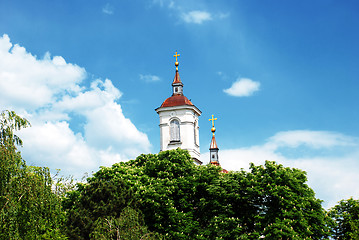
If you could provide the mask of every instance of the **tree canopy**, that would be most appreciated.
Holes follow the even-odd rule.
[[[344,240],[351,239],[359,239],[359,200],[355,200],[351,198],[347,200],[341,200],[337,205],[330,209],[329,215],[334,221],[331,227],[332,232],[332,236],[336,239]]]
[[[13,132],[30,125],[26,119],[22,118],[11,111],[3,111],[0,116],[0,216],[0,239],[64,239],[66,238],[61,229],[64,215],[61,209],[61,202],[57,195],[53,193],[52,188],[53,183],[48,168],[44,167],[27,166],[20,153],[16,148],[22,145],[22,140]]]
[[[87,183],[78,183],[76,191],[67,192],[67,198],[63,201],[63,205],[67,212],[67,236],[71,239],[131,239],[135,240],[144,239],[157,239],[157,235],[150,233],[144,223],[142,214],[137,208],[137,204],[131,190],[125,186],[124,182],[120,179],[116,178],[101,179],[97,178],[89,178]]]
[[[327,226],[329,219],[321,205],[321,201],[315,198],[314,191],[306,185],[306,173],[298,169],[286,168],[274,162],[267,161],[264,166],[251,165],[250,172],[241,171],[237,172],[221,173],[220,168],[212,165],[200,166],[195,165],[187,151],[178,149],[154,154],[141,155],[135,160],[115,164],[111,167],[104,167],[95,173],[91,181],[95,179],[103,181],[113,179],[120,181],[132,191],[140,209],[144,215],[146,223],[152,231],[159,232],[169,239],[257,239],[262,237],[276,239],[322,239],[329,236],[329,230]]]

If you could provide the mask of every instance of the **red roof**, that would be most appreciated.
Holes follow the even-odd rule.
[[[210,149],[218,149],[215,138],[215,137],[213,134],[210,146]]]
[[[179,74],[179,73],[180,72],[176,71],[174,79],[172,85],[175,84],[182,84]]]
[[[170,107],[186,105],[194,106],[188,98],[182,95],[174,95],[168,98],[162,103],[161,108],[164,107]]]

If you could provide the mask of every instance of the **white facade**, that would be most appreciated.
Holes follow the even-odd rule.
[[[160,119],[160,123],[161,151],[162,151],[180,148],[183,149],[188,150],[190,154],[195,161],[200,164],[201,162],[199,161],[200,157],[199,132],[198,118],[201,114],[201,111],[193,105],[179,105],[181,106],[161,107],[156,109],[156,111],[159,115]]]

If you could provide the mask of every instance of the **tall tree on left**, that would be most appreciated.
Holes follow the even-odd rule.
[[[39,167],[27,166],[25,161],[17,147],[22,146],[22,141],[14,132],[30,126],[29,121],[17,115],[14,111],[1,111],[0,118],[0,239],[66,239],[62,233],[64,214],[61,208],[61,204],[60,197],[53,193],[52,188],[52,180],[50,174],[49,169],[45,167]]]

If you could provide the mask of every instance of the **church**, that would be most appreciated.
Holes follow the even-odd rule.
[[[180,148],[188,151],[195,163],[201,165],[200,155],[199,132],[199,118],[202,113],[183,93],[183,84],[180,78],[178,67],[179,66],[178,57],[181,55],[176,52],[174,56],[176,60],[175,65],[176,69],[174,78],[172,84],[172,95],[163,102],[160,107],[155,109],[159,116],[160,124],[159,123],[160,131],[160,151],[170,150]],[[215,137],[215,132],[214,121],[218,119],[212,115],[212,119],[208,119],[212,122],[212,139],[210,145],[210,157],[209,161],[211,164],[219,166],[218,155],[218,148]]]

